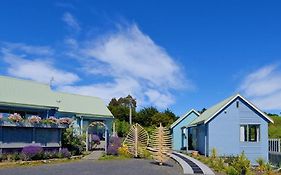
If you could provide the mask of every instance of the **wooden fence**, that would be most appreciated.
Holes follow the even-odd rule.
[[[268,142],[269,150],[269,162],[274,165],[279,166],[280,166],[281,158],[281,139],[269,139],[269,144]]]
[[[281,144],[281,139],[269,139],[269,152],[275,152],[280,153],[281,151],[281,147],[280,142]]]

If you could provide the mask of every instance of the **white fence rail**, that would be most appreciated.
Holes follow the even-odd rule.
[[[269,152],[273,152],[280,153],[281,151],[281,139],[269,139]]]

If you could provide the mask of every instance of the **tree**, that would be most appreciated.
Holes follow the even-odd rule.
[[[142,109],[137,113],[137,118],[136,116],[135,122],[139,123],[141,125],[147,127],[147,126],[151,126],[152,124],[152,117],[156,114],[160,112],[154,107],[147,107]]]
[[[165,113],[156,113],[156,114],[152,116],[151,121],[151,125],[155,125],[156,126],[160,124],[161,123],[164,125],[162,126],[167,126],[173,123],[174,122],[174,118]]]
[[[132,117],[135,118],[136,114],[135,107],[136,109],[136,104],[137,104],[135,99],[130,95],[126,96],[128,97],[121,97],[117,100],[116,98],[112,98],[108,106],[109,109],[115,118],[120,120],[121,121],[129,121],[129,107],[131,103],[132,105]]]

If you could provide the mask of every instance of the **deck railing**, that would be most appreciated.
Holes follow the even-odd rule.
[[[281,151],[281,139],[269,139],[269,152],[271,152],[280,153]]]

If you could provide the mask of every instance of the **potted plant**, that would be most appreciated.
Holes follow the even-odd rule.
[[[40,124],[39,123],[42,121],[41,117],[33,115],[34,116],[32,116],[28,118],[28,122],[34,125]]]
[[[23,121],[23,119],[20,114],[16,113],[12,114],[11,113],[8,117],[9,120],[15,123],[19,123]]]

